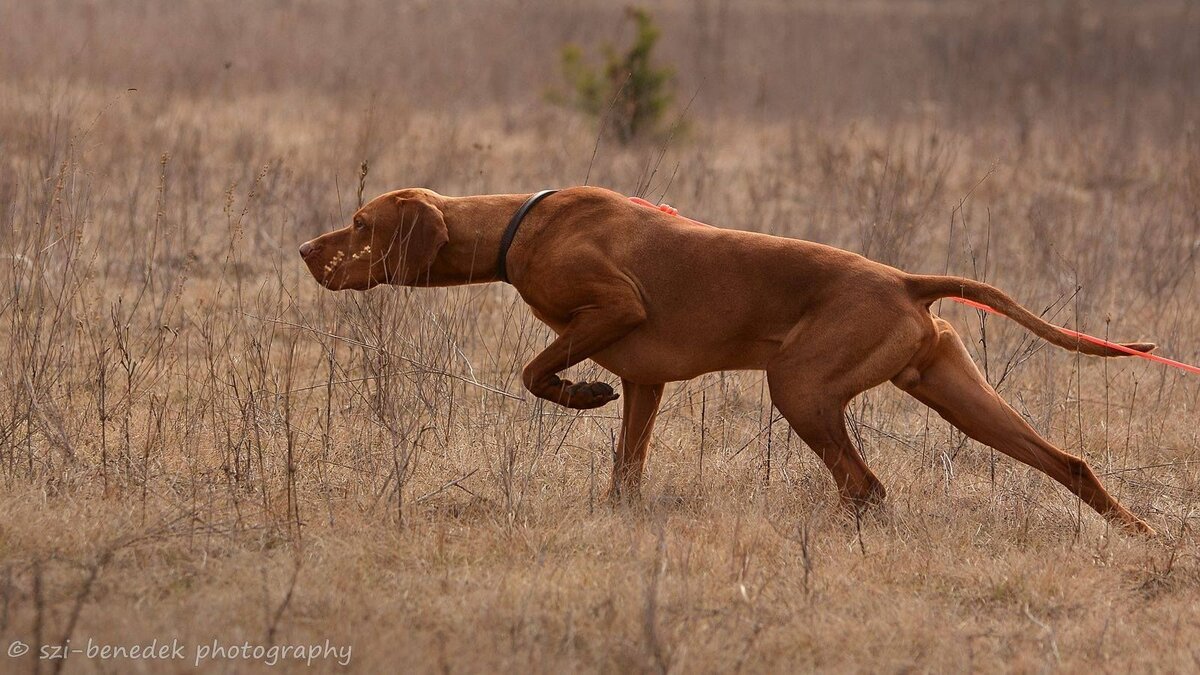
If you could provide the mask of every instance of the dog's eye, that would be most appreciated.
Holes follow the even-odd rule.
[[[365,228],[366,224],[364,220],[360,218],[356,218],[353,223],[355,228],[360,229]]]

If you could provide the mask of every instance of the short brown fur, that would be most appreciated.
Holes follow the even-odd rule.
[[[1115,501],[1084,461],[1049,444],[994,392],[972,362],[959,336],[947,322],[930,314],[929,304],[940,297],[959,296],[992,306],[1056,346],[1097,356],[1122,356],[1120,352],[1069,338],[990,285],[959,277],[912,275],[846,251],[805,241],[708,226],[631,203],[625,196],[601,188],[577,187],[549,196],[526,217],[507,257],[508,278],[535,314],[559,336],[523,370],[523,384],[536,396],[573,409],[597,408],[619,398],[608,384],[566,381],[558,374],[588,358],[620,377],[625,395],[622,431],[613,469],[611,498],[637,497],[649,441],[665,384],[720,370],[766,370],[773,403],[830,470],[844,504],[855,508],[883,500],[885,490],[850,440],[843,417],[847,403],[861,392],[890,380],[971,437],[1046,473],[1104,516],[1132,531],[1152,533],[1150,526]],[[528,195],[493,195],[452,198],[422,189],[405,189],[378,196],[355,214],[354,224],[304,243],[300,252],[313,276],[330,290],[364,290],[382,283],[413,286],[444,286],[498,281],[495,260],[506,223]],[[1125,345],[1143,352],[1154,348],[1150,343]]]

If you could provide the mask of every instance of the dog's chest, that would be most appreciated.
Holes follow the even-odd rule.
[[[569,321],[568,317],[559,317],[546,312],[541,311],[536,307],[529,305],[532,314],[540,321],[547,325],[556,333],[560,335],[565,331]]]

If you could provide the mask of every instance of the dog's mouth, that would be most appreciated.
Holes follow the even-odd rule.
[[[334,259],[324,265],[320,276],[314,275],[319,283],[327,289],[335,291],[348,290],[366,290],[371,287],[369,280],[364,281],[358,277],[364,276],[352,274],[352,270],[347,266],[347,260],[343,257]]]
[[[345,261],[345,255],[344,251],[338,250],[335,254],[322,268],[323,276],[320,281],[324,285],[328,286],[335,273],[341,271]]]
[[[370,271],[372,249],[369,244],[353,254],[347,255],[344,249],[337,249],[331,256],[325,257],[321,256],[319,250],[313,250],[310,246],[311,242],[301,249],[301,255],[314,279],[325,288],[336,291],[345,290],[367,290],[378,284],[372,282]]]

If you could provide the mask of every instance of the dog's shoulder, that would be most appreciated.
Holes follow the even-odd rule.
[[[585,208],[589,209],[622,206],[628,205],[628,197],[607,188],[592,186],[575,186],[560,190],[555,201],[567,208]]]

